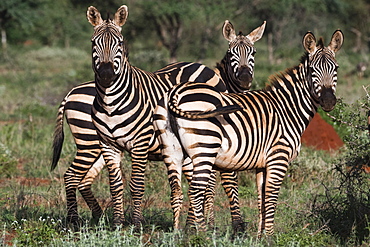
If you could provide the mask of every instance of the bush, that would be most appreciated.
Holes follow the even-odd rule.
[[[345,141],[348,146],[339,157],[333,169],[333,173],[335,184],[322,184],[325,188],[325,194],[317,195],[312,205],[313,213],[321,218],[323,222],[327,225],[331,232],[339,237],[342,244],[360,244],[369,239],[370,199],[370,186],[369,175],[366,171],[370,163],[370,155],[369,151],[370,143],[370,139],[366,125],[367,113],[370,108],[370,100],[368,92],[365,98],[361,99],[351,105],[340,102],[333,114],[332,118],[342,127]]]

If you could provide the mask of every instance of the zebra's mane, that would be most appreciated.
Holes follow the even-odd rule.
[[[299,70],[300,65],[306,65],[309,58],[309,53],[305,52],[302,56],[300,60],[300,64],[296,66],[289,68],[282,72],[279,72],[276,74],[269,76],[267,85],[266,86],[263,90],[265,91],[269,91],[273,89],[274,88],[280,88],[282,84],[286,81],[286,75],[288,75],[292,77],[295,77],[293,71],[295,70]],[[321,36],[317,42],[316,46],[319,50],[324,48],[324,41],[322,37]]]
[[[294,74],[296,73],[292,72],[300,69],[299,68],[302,64],[306,64],[306,63],[308,59],[308,52],[305,52],[302,56],[300,60],[300,64],[296,66],[285,69],[285,70],[269,76],[268,81],[263,91],[270,91],[274,88],[281,88],[284,83],[285,85],[286,77],[288,75],[291,77],[295,77]]]

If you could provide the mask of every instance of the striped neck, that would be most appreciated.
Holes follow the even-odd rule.
[[[297,67],[290,68],[279,74],[271,76],[269,79],[269,85],[263,90],[272,95],[271,97],[276,106],[281,114],[295,124],[295,128],[298,134],[302,135],[304,130],[305,130],[317,111],[319,104],[312,95],[312,84],[307,55]]]
[[[126,58],[124,58],[121,65],[121,70],[120,72],[113,82],[109,87],[102,87],[97,81],[96,84],[97,95],[96,98],[100,105],[108,107],[112,107],[117,108],[121,106],[117,102],[125,102],[121,100],[124,98],[128,98],[131,93],[132,96],[135,92],[134,88],[137,86],[133,83],[134,81],[132,77],[133,73],[132,71],[136,67],[132,67]],[[110,109],[113,110],[115,109]]]

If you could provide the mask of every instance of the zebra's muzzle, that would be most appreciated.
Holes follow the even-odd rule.
[[[248,66],[242,66],[238,69],[237,76],[238,81],[239,79],[240,85],[243,89],[249,90],[251,86],[251,84],[253,80],[253,72],[252,74]]]
[[[323,110],[327,112],[333,110],[336,104],[336,97],[332,89],[330,88],[323,88],[321,92],[321,96],[319,98],[319,102]]]
[[[114,67],[113,63],[109,62],[107,63],[101,63],[97,71],[97,80],[100,85],[104,87],[109,87],[113,82],[116,78],[117,76],[114,72]]]

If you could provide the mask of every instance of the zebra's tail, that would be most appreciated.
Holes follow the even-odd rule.
[[[234,113],[234,112],[243,110],[243,108],[239,105],[230,105],[216,108],[216,109],[208,111],[185,111],[179,108],[178,103],[178,93],[177,95],[176,92],[169,97],[173,100],[168,100],[168,108],[169,108],[171,112],[180,117],[186,118],[189,119],[204,119],[218,116],[220,115]],[[201,85],[206,88],[211,86],[209,86],[205,84]],[[212,91],[216,90],[212,87]]]
[[[56,122],[54,133],[53,146],[53,154],[51,166],[51,172],[55,169],[60,158],[60,156],[62,149],[64,138],[64,132],[63,128],[64,118],[64,109],[69,93],[63,100],[60,105],[58,109],[57,117]]]

